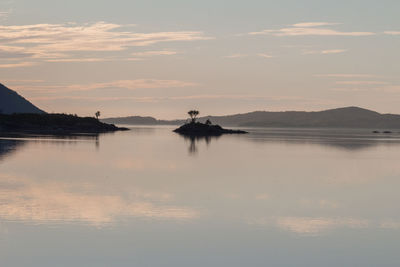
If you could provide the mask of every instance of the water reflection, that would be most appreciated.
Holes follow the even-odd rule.
[[[26,137],[23,141],[6,140],[2,147],[4,157],[0,165],[0,234],[1,244],[0,266],[58,266],[65,261],[65,266],[118,266],[264,266],[337,266],[338,258],[343,254],[349,256],[340,260],[342,266],[377,266],[381,263],[391,261],[387,266],[399,266],[400,215],[397,205],[399,201],[400,173],[398,141],[396,136],[371,136],[367,133],[331,133],[284,132],[256,129],[248,135],[230,135],[220,137],[217,142],[212,139],[181,138],[172,132],[172,128],[141,129],[93,138],[59,139]],[[363,146],[352,149],[347,148],[347,143],[358,144],[361,138]],[[72,263],[65,258],[66,254],[77,261]],[[101,149],[95,149],[95,142],[101,143]],[[1,226],[7,229],[7,234],[2,235]],[[20,264],[14,263],[18,259],[25,260]]]
[[[212,140],[216,140],[221,137],[219,136],[194,136],[180,135],[184,140],[189,142],[189,144],[188,151],[190,155],[196,155],[198,152],[198,144],[203,143],[203,142],[208,146],[210,145]]]
[[[349,151],[355,151],[369,149],[381,145],[400,145],[400,134],[396,133],[388,134],[375,134],[372,130],[364,129],[283,129],[268,128],[270,129],[249,129],[250,134],[247,139],[253,142],[262,143],[274,143],[279,142],[291,144],[321,145]]]
[[[0,139],[0,161],[14,153],[17,150],[22,147],[25,143],[25,141],[15,140],[8,140]]]
[[[100,145],[100,136],[105,134],[95,134],[73,135],[56,135],[58,136],[41,135],[14,134],[12,135],[8,134],[6,135],[0,135],[0,160],[10,156],[28,144],[41,143],[50,143],[63,146],[68,145],[76,144],[78,142],[93,142],[96,148],[99,149]]]
[[[69,183],[65,181],[36,181],[30,177],[22,177],[2,174],[0,177],[0,218],[10,221],[23,221],[35,224],[54,222],[67,223],[65,222],[85,223],[97,226],[103,226],[113,222],[118,218],[129,217],[136,217],[158,219],[169,219],[182,220],[191,219],[197,217],[197,212],[191,209],[167,204],[173,196],[155,192],[146,192],[133,187],[125,188],[117,193],[101,193],[104,189],[92,184],[79,184]]]

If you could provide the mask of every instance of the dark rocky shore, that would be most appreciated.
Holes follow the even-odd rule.
[[[18,133],[41,134],[59,135],[74,134],[93,134],[111,132],[125,130],[129,130],[126,128],[121,128],[111,124],[104,123],[92,117],[79,117],[74,115],[60,114],[14,114],[8,115],[4,114],[0,114],[0,132],[5,133]]]
[[[219,136],[223,134],[247,134],[248,132],[240,130],[237,130],[225,129],[218,125],[213,125],[196,122],[192,122],[183,125],[180,127],[174,130],[174,132],[184,135],[189,136]]]

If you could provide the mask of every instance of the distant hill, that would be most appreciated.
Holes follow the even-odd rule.
[[[208,116],[199,118],[200,123],[208,119],[213,123],[225,126],[258,127],[287,127],[332,128],[360,128],[383,129],[400,129],[400,115],[386,114],[381,114],[377,112],[357,107],[346,107],[315,112],[294,111],[278,112],[257,111],[249,113],[224,116]],[[183,124],[185,120],[162,121],[151,117],[136,117],[114,118],[106,119],[102,121],[118,124],[129,124],[133,125],[137,124],[156,125],[176,125]],[[142,120],[147,123],[141,123]]]
[[[8,88],[2,84],[0,84],[0,113],[4,114],[23,113],[45,113],[44,111],[38,108],[31,103],[16,92]]]
[[[109,118],[101,119],[102,122],[115,124],[136,125],[177,125],[182,124],[186,121],[184,120],[158,120],[152,117],[132,116],[128,116],[130,117],[121,117]]]

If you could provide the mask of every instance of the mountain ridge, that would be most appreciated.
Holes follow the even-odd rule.
[[[210,119],[213,123],[225,126],[254,127],[307,127],[346,128],[355,128],[400,129],[400,115],[394,114],[383,114],[367,109],[353,106],[318,111],[283,111],[279,112],[263,111],[256,111],[245,113],[221,116],[208,116],[200,117],[198,121],[203,122]],[[187,120],[158,120],[152,117],[131,116],[127,117],[107,118],[102,120],[105,122],[120,124],[143,125],[178,125],[183,123]]]

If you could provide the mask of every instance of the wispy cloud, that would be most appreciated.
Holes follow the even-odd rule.
[[[331,49],[329,50],[315,50],[303,51],[303,55],[316,54],[324,54],[322,55],[329,54],[335,54],[344,53],[348,51],[345,49]]]
[[[388,82],[380,81],[337,81],[336,84],[345,85],[384,85],[388,84]]]
[[[162,50],[160,51],[148,51],[132,53],[132,56],[144,57],[157,56],[175,55],[178,53],[175,51]]]
[[[388,35],[400,35],[400,31],[385,31],[384,33]]]
[[[14,68],[25,67],[29,67],[34,65],[37,63],[31,62],[22,62],[18,63],[14,63],[0,64],[0,68]]]
[[[245,54],[235,53],[237,54],[234,54],[230,55],[224,57],[226,58],[243,58],[248,56]]]
[[[321,77],[336,78],[366,78],[377,77],[376,75],[366,74],[343,74],[338,73],[340,74],[317,74],[313,76],[317,77]]]
[[[261,53],[257,55],[260,57],[265,58],[271,58],[276,57],[265,53]]]
[[[76,59],[80,57],[79,52],[103,53],[124,51],[132,47],[140,47],[153,45],[158,43],[192,41],[213,39],[206,36],[203,32],[195,31],[186,31],[164,32],[140,33],[131,31],[126,25],[115,24],[103,22],[98,22],[91,24],[84,24],[80,25],[75,23],[61,24],[42,24],[15,26],[10,26],[0,25],[0,38],[2,42],[0,49],[3,53],[19,53],[38,60],[61,60]],[[156,51],[160,54],[171,54],[171,51]],[[92,59],[83,59],[82,61],[89,61]]]
[[[357,219],[351,218],[339,218],[337,219],[329,218],[295,217],[283,217],[277,219],[277,223],[280,228],[294,232],[300,234],[316,234],[328,230],[340,227],[355,228],[366,228],[368,225],[368,221],[364,220]]]
[[[0,20],[6,20],[8,17],[12,12],[12,10],[10,9],[6,11],[0,11]]]
[[[39,91],[51,93],[55,93],[75,91],[90,91],[99,89],[114,88],[119,88],[131,90],[142,89],[150,89],[173,88],[179,88],[196,86],[196,83],[188,82],[177,80],[170,80],[148,79],[136,79],[134,80],[120,80],[108,82],[97,83],[83,84],[61,85],[32,85],[20,86],[19,89],[29,91]]]
[[[97,62],[110,61],[113,59],[103,58],[60,58],[56,59],[47,59],[44,61],[49,62]]]
[[[291,25],[294,27],[312,27],[329,26],[341,24],[339,23],[321,22],[304,22],[302,23],[298,23]]]
[[[372,32],[357,32],[341,31],[330,28],[324,27],[321,26],[331,26],[336,25],[336,23],[320,22],[302,22],[304,23],[299,23],[286,27],[278,29],[268,29],[261,31],[248,33],[251,35],[262,35],[285,36],[369,36],[376,34]]]

